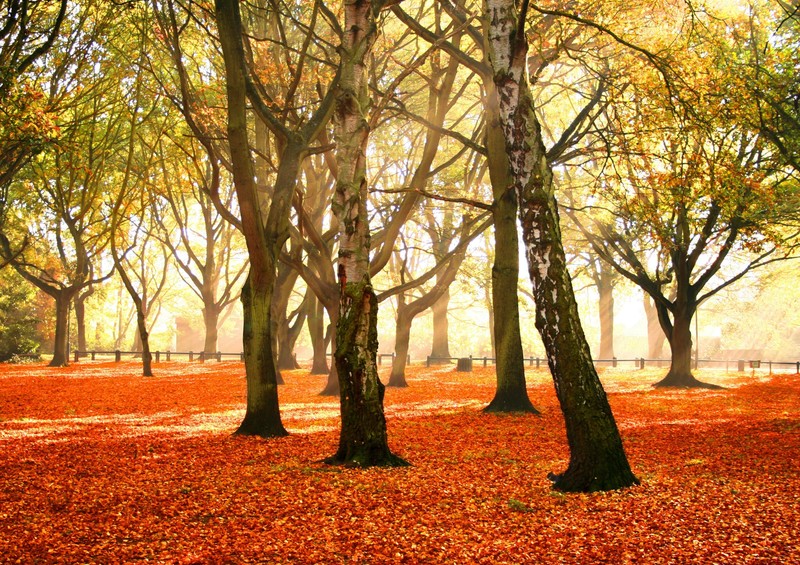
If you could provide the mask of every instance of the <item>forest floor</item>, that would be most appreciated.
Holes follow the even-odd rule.
[[[142,378],[140,364],[82,361],[60,370],[39,365],[0,365],[0,562],[11,563],[625,563],[800,563],[800,376],[700,371],[699,378],[726,386],[723,390],[655,390],[651,386],[665,370],[603,370],[601,375],[622,434],[629,460],[642,486],[606,493],[567,495],[552,491],[546,473],[564,471],[568,458],[563,422],[547,371],[532,369],[528,372],[529,396],[543,415],[487,415],[480,411],[494,395],[494,368],[459,374],[450,366],[429,369],[414,365],[408,372],[409,389],[387,389],[386,408],[391,448],[413,465],[407,468],[358,470],[327,466],[320,461],[334,452],[338,441],[338,399],[319,397],[325,378],[300,370],[287,372],[280,391],[282,416],[290,437],[268,440],[231,436],[243,416],[245,389],[242,363],[156,363],[154,378]]]

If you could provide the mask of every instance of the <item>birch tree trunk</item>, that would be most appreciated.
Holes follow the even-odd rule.
[[[525,14],[518,15],[514,0],[485,0],[485,25],[490,61],[500,102],[500,120],[503,128],[514,188],[517,196],[526,254],[536,305],[536,325],[542,337],[560,405],[565,419],[571,460],[564,474],[550,475],[556,489],[577,492],[608,490],[631,486],[639,482],[630,469],[618,430],[605,394],[593,365],[589,348],[581,326],[563,247],[552,178],[527,76],[527,42],[525,38]]]
[[[382,4],[380,0],[356,0],[344,2],[344,31],[341,50],[340,82],[335,103],[334,120],[336,144],[336,158],[339,171],[332,209],[339,222],[340,230],[338,273],[340,288],[339,314],[337,324],[335,359],[340,387],[341,428],[339,449],[327,462],[361,467],[406,465],[405,461],[393,454],[389,449],[383,405],[384,387],[378,377],[376,362],[377,346],[377,298],[370,281],[369,264],[370,237],[367,210],[366,151],[369,131],[366,113],[369,101],[366,61],[377,34],[376,19]]]

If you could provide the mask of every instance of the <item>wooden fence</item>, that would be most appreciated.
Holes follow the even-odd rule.
[[[743,372],[747,369],[767,370],[770,374],[775,370],[793,371],[800,374],[800,361],[742,360],[725,360],[702,359],[694,362],[694,368],[723,368],[728,371],[735,366],[737,372]],[[223,358],[244,361],[244,352],[186,352],[156,351],[151,353],[153,362],[187,359],[191,362],[213,360],[220,362]],[[637,369],[643,369],[648,366],[669,367],[670,359],[622,358],[594,359],[595,366]],[[496,359],[488,356],[478,357],[471,355],[467,357],[447,357],[427,356],[425,363],[427,367],[439,364],[447,364],[455,362],[458,370],[469,371],[476,362],[485,367],[496,363]],[[125,351],[103,351],[99,350],[81,351],[75,350],[73,357],[76,363],[82,358],[88,358],[94,361],[99,357],[112,358],[119,363],[123,356],[141,358],[141,352]],[[525,362],[531,367],[540,368],[547,367],[546,359],[538,357],[530,356],[525,358]],[[383,359],[387,358],[393,361],[396,355],[392,353],[378,353],[377,358],[378,365],[382,364]],[[407,358],[407,363],[411,364],[412,360],[410,354]]]

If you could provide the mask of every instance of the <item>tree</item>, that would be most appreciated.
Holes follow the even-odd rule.
[[[244,345],[248,392],[247,413],[237,432],[244,435],[279,436],[287,434],[280,421],[277,396],[277,373],[273,348],[272,305],[278,264],[285,243],[289,236],[290,211],[302,162],[328,121],[333,105],[333,85],[314,105],[309,117],[299,113],[294,98],[305,70],[313,27],[304,28],[299,59],[291,64],[292,82],[282,111],[249,65],[246,52],[252,56],[253,49],[244,31],[238,2],[230,0],[216,0],[216,15],[225,68],[228,122],[227,126],[232,172],[241,214],[241,224],[250,262],[250,272],[242,292],[244,315]],[[277,139],[278,165],[268,203],[258,185],[248,132],[248,101],[252,106],[258,121],[262,122]],[[318,2],[313,5],[311,19],[316,20],[322,5]],[[288,123],[290,116],[297,124]]]
[[[671,348],[671,369],[656,386],[711,387],[693,377],[691,322],[698,305],[741,278],[752,269],[788,257],[796,245],[798,232],[798,183],[787,176],[761,132],[747,127],[747,91],[725,68],[730,51],[702,35],[690,34],[682,39],[690,50],[670,67],[683,80],[653,89],[654,73],[641,72],[630,78],[626,94],[615,101],[603,137],[612,142],[608,153],[613,159],[604,170],[617,172],[597,178],[595,202],[581,212],[572,212],[594,250],[620,273],[640,287],[653,299],[660,325]],[[741,96],[742,105],[730,102]],[[584,211],[605,209],[605,214]]]
[[[485,30],[493,76],[499,99],[500,117],[510,164],[512,181],[518,201],[518,209],[536,306],[536,325],[542,337],[560,405],[565,419],[570,455],[570,464],[563,474],[553,476],[555,488],[566,491],[610,490],[630,486],[639,482],[630,469],[608,401],[593,365],[588,345],[581,327],[562,243],[552,175],[528,81],[526,23],[528,3],[524,2],[519,13],[513,0],[487,0],[484,5]]]
[[[54,119],[56,99],[45,97],[44,84],[36,82],[33,66],[48,54],[58,37],[67,12],[68,0],[10,0],[6,3],[5,14],[0,22],[0,97],[3,101],[3,108],[0,114],[0,232],[10,203],[8,188],[16,173],[32,158],[58,137]]]
[[[60,129],[59,150],[42,154],[34,161],[29,161],[8,186],[7,202],[14,201],[14,214],[5,214],[0,233],[0,255],[29,282],[54,299],[56,312],[56,328],[52,366],[65,366],[68,362],[68,322],[72,301],[79,292],[108,278],[112,272],[99,272],[101,260],[110,240],[104,198],[108,191],[107,176],[115,166],[114,155],[122,146],[121,118],[108,110],[120,105],[120,75],[106,71],[114,66],[114,54],[106,50],[116,34],[109,7],[88,2],[80,8],[35,68],[39,80],[48,84],[48,106],[61,108],[55,125]],[[93,88],[75,89],[73,84],[91,84]],[[98,63],[89,63],[93,56]]]
[[[460,229],[461,235],[453,249],[444,254],[434,254],[438,264],[422,276],[412,281],[404,280],[408,270],[407,257],[400,258],[400,285],[380,294],[379,300],[383,300],[391,295],[398,295],[395,341],[395,351],[388,386],[406,387],[405,370],[408,354],[412,323],[414,318],[437,302],[450,288],[466,255],[467,248],[471,242],[485,231],[490,222],[485,219],[486,213],[473,218],[464,218]],[[426,290],[421,286],[426,280],[435,276],[436,280],[432,288]],[[417,296],[409,302],[406,297],[406,292],[417,290]],[[428,225],[426,231],[430,232],[432,227]]]
[[[212,179],[207,157],[193,140],[188,143],[171,135],[172,143],[159,147],[161,180],[154,192],[161,192],[161,198],[153,200],[153,212],[164,244],[169,248],[183,280],[201,301],[204,326],[204,353],[209,354],[217,351],[218,331],[221,316],[230,305],[239,298],[239,289],[247,269],[247,263],[241,252],[242,245],[237,227],[223,218],[215,206],[210,196]],[[220,202],[229,210],[236,212],[233,188],[220,191]]]
[[[42,340],[37,330],[37,315],[34,302],[35,291],[33,287],[25,283],[24,279],[12,269],[5,269],[0,272],[0,362],[5,362],[11,360],[18,355],[37,353]]]
[[[357,0],[345,4],[340,67],[341,78],[336,90],[336,103],[334,123],[338,175],[333,210],[339,222],[339,249],[337,270],[340,287],[340,301],[337,325],[335,358],[340,386],[341,430],[338,450],[327,462],[365,467],[408,465],[405,461],[391,452],[389,448],[383,405],[384,387],[377,374],[377,298],[371,283],[369,268],[370,236],[367,212],[368,184],[366,176],[366,152],[369,135],[367,116],[369,100],[366,63],[378,32],[377,17],[384,3],[380,0]]]

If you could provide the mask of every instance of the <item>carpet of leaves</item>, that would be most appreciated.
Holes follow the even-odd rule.
[[[695,563],[800,563],[800,376],[702,372],[699,377],[728,387],[723,390],[654,390],[650,386],[661,374],[656,370],[601,373],[632,465],[643,485],[611,493],[565,495],[552,491],[546,473],[563,471],[568,459],[562,419],[547,372],[533,369],[528,373],[529,394],[542,415],[484,415],[480,410],[493,396],[495,375],[491,366],[466,374],[443,368],[410,367],[408,389],[387,389],[386,410],[392,449],[413,464],[409,468],[361,470],[327,466],[320,461],[334,452],[338,437],[338,400],[319,396],[325,379],[302,370],[287,372],[280,391],[283,420],[291,436],[269,440],[231,436],[243,415],[245,387],[241,363],[158,363],[155,378],[141,378],[140,364],[85,361],[60,370],[38,365],[0,366],[0,561],[7,563]]]

